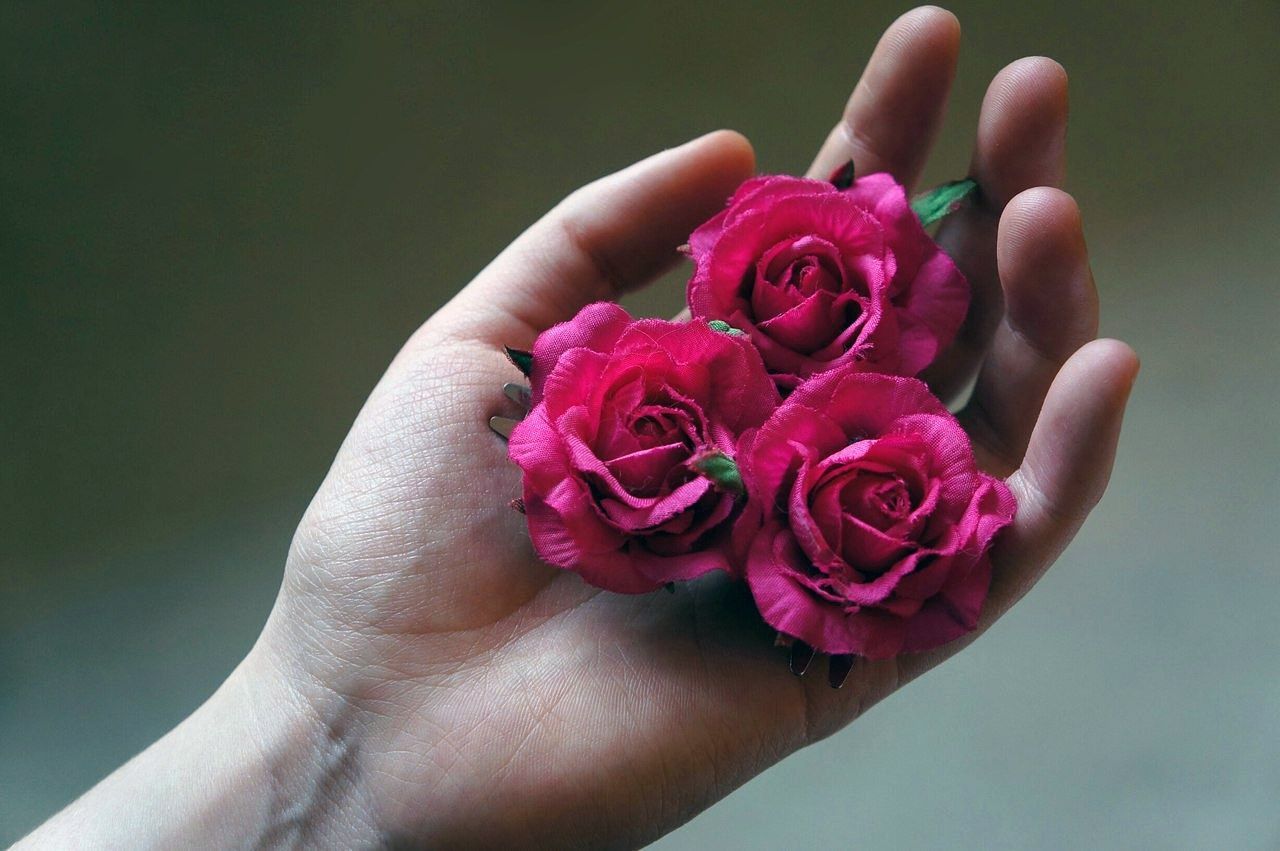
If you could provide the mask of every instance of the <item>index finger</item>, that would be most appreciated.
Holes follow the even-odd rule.
[[[937,7],[928,6],[914,9],[899,17],[883,34],[849,100],[840,121],[833,128],[808,171],[809,177],[826,178],[852,158],[858,175],[886,171],[910,190],[919,176],[943,117],[956,67],[960,35],[959,23],[953,14]]]

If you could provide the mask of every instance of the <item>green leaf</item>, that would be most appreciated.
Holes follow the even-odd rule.
[[[516,349],[509,347],[504,347],[506,355],[511,362],[527,377],[531,374],[533,362],[533,357],[530,352]]]
[[[709,320],[708,325],[712,330],[734,336],[740,336],[744,334],[742,330],[732,327],[728,323],[721,320]]]
[[[968,178],[943,184],[917,197],[911,202],[911,206],[923,226],[927,227],[955,211],[961,204],[978,186],[974,180]]]
[[[719,451],[713,451],[701,455],[691,460],[690,465],[693,469],[713,482],[717,489],[739,495],[745,493],[745,487],[739,470],[734,459]]]

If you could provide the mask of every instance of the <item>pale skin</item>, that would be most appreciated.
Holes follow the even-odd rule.
[[[587,304],[641,286],[678,260],[675,249],[754,169],[752,149],[742,136],[722,130],[659,154],[575,192],[516,240],[408,341],[364,406],[294,537],[279,598],[258,642],[221,688],[186,721],[21,842],[23,848],[314,846],[635,846],[668,832],[781,758],[842,728],[878,701],[971,643],[972,637],[927,654],[856,665],[842,690],[830,689],[820,662],[797,679],[742,586],[714,577],[642,597],[605,593],[535,559],[521,517],[507,506],[519,490],[519,474],[486,424],[491,415],[516,415],[499,388],[518,377],[501,346],[528,348],[537,333]],[[981,111],[971,170],[983,189],[981,203],[948,219],[938,237],[972,281],[975,302],[957,343],[925,376],[938,394],[949,398],[977,374],[975,394],[961,414],[983,468],[1007,479],[1019,502],[1018,518],[994,549],[994,579],[979,635],[1025,594],[1068,544],[1107,485],[1126,400],[1139,368],[1135,354],[1121,342],[1097,339],[1098,308],[1077,206],[1063,190],[1067,97],[1065,72],[1052,60],[1029,57],[1007,67],[992,80]],[[913,188],[941,121],[959,47],[959,25],[950,13],[927,6],[904,15],[887,30],[809,174],[824,177],[852,157],[861,173],[886,170]]]

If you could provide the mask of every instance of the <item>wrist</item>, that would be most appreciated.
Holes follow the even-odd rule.
[[[227,713],[243,719],[239,742],[258,790],[257,808],[251,819],[260,826],[258,846],[306,846],[357,847],[378,841],[360,777],[361,725],[353,707],[342,696],[288,668],[260,643],[228,679],[216,698],[226,691]]]
[[[305,696],[272,662],[268,654],[256,648],[209,699],[179,726],[127,763],[17,845],[22,848],[64,848],[270,847],[293,846],[360,847],[378,842],[356,790],[355,763],[359,748],[336,703],[322,703]]]

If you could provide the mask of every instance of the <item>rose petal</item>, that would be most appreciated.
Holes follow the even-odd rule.
[[[601,302],[586,306],[570,321],[556,325],[539,335],[533,349],[533,366],[530,376],[532,405],[541,401],[543,386],[564,353],[575,348],[585,348],[599,352],[609,351],[632,319],[626,311],[615,303]]]

